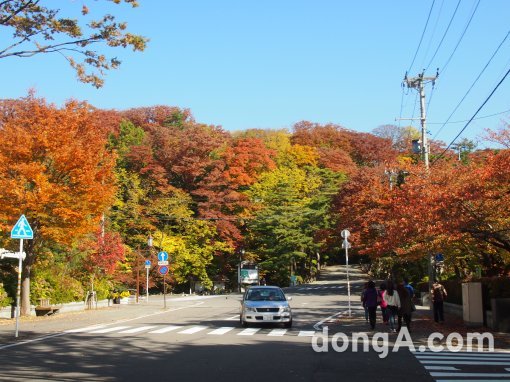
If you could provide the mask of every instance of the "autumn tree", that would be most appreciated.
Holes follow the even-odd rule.
[[[90,12],[87,4],[92,7],[98,6],[96,2],[88,1],[80,3],[81,9],[75,9],[76,13],[80,12],[79,19],[61,16],[61,10],[52,5],[42,5],[51,2],[39,0],[8,0],[0,2],[0,25],[12,31],[12,40],[6,43],[0,51],[0,58],[13,57],[31,57],[38,54],[49,53],[61,54],[75,70],[78,78],[81,82],[89,83],[98,88],[103,85],[105,71],[117,68],[121,63],[116,57],[108,59],[105,55],[91,48],[103,42],[109,47],[130,47],[135,51],[143,51],[148,40],[144,37],[127,32],[127,24],[123,22],[118,22],[113,15],[107,14],[98,19],[84,20]],[[137,0],[123,0],[134,8],[138,6]],[[108,0],[114,4],[119,4],[122,0]]]
[[[411,149],[411,144],[412,140],[416,139],[420,139],[420,131],[412,126],[383,125],[382,125],[372,130],[373,134],[384,139],[389,139],[393,148],[399,152],[409,152]]]
[[[47,104],[44,100],[30,97],[19,100],[5,100],[0,102],[0,190],[0,226],[5,243],[11,228],[21,214],[25,214],[34,231],[34,240],[28,240],[25,249],[27,256],[23,264],[22,313],[29,313],[30,273],[39,250],[48,242],[68,244],[77,237],[97,230],[101,216],[111,203],[115,191],[113,175],[114,157],[106,150],[107,132],[94,115],[94,111],[88,104],[71,101],[61,108]]]
[[[290,265],[296,263],[296,272],[302,277],[310,277],[315,271],[313,260],[321,247],[322,243],[318,240],[317,233],[330,227],[329,211],[331,199],[338,189],[339,184],[344,180],[341,174],[311,166],[300,168],[296,166],[279,168],[263,174],[258,182],[253,185],[247,193],[252,201],[258,208],[253,219],[248,222],[249,238],[250,245],[260,257],[260,265],[267,273],[269,278],[274,282],[285,284],[288,280]]]

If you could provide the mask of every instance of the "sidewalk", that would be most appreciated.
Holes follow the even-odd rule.
[[[444,336],[440,343],[444,345],[449,334],[454,333],[460,334],[466,343],[468,333],[491,333],[494,338],[494,348],[501,350],[510,350],[510,333],[502,333],[494,332],[490,329],[485,327],[467,327],[461,317],[453,315],[446,315],[446,319],[445,323],[439,324],[434,322],[432,313],[428,307],[417,306],[417,310],[413,313],[412,317],[410,334],[415,346],[422,345],[426,345],[429,337],[433,333],[440,333]],[[389,326],[383,323],[380,309],[377,310],[376,326],[374,331],[370,330],[369,323],[365,321],[364,311],[356,302],[349,318],[346,312],[324,324],[330,327],[330,334],[341,331],[346,333],[361,332],[369,333],[369,337],[376,333],[389,333],[390,342],[394,341],[397,336],[389,332]],[[473,346],[477,346],[476,340]]]
[[[491,333],[494,338],[494,348],[499,349],[510,350],[510,333],[503,333],[495,332],[491,329],[486,327],[467,327],[462,318],[456,315],[445,313],[445,322],[441,324],[435,323],[433,319],[433,314],[428,306],[422,306],[416,305],[417,310],[412,315],[411,329],[410,333],[414,342],[426,344],[431,333],[440,333],[444,335],[443,344],[446,340],[447,336],[451,333],[459,333],[466,340],[467,333]],[[364,311],[361,306],[357,294],[354,294],[351,300],[353,305],[352,316],[349,318],[345,313],[331,320],[327,324],[333,331],[364,332],[372,332],[364,317]],[[341,276],[345,276],[345,266],[331,266],[323,270],[319,279],[326,280],[332,277],[337,279]],[[368,276],[361,271],[358,266],[355,265],[350,267],[351,281],[359,282],[369,280]],[[389,327],[382,322],[381,310],[378,307],[375,332],[389,332]],[[342,310],[345,310],[345,306],[342,306]]]

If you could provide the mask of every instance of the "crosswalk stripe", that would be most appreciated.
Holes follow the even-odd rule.
[[[91,326],[80,328],[63,331],[66,333],[78,333],[85,332],[91,330],[96,330],[102,328],[103,328],[107,325],[95,325]]]
[[[510,359],[510,354],[490,352],[477,353],[467,352],[431,352],[427,353],[415,353],[416,358],[430,358],[434,357],[439,358],[461,357],[468,358],[490,358],[494,357],[501,358],[506,358]]]
[[[177,333],[184,334],[193,334],[203,330],[207,328],[206,326],[195,326],[193,327],[179,332]]]
[[[458,373],[438,372],[432,372],[429,374],[433,377],[485,377],[498,378],[505,377],[510,378],[510,374],[508,373]]]
[[[421,361],[422,360],[426,362],[427,361],[440,360],[467,360],[478,359],[474,357],[469,357],[461,356],[457,357],[453,356],[444,357],[430,356],[420,357],[422,356],[417,356],[416,358]],[[510,358],[502,357],[484,357],[482,358],[478,358],[481,360],[488,361],[510,361]]]
[[[137,333],[151,329],[156,327],[158,326],[141,326],[143,327],[139,327],[122,331],[121,331],[118,333],[125,334],[132,334]]]
[[[300,331],[298,335],[299,336],[307,336],[305,337],[313,336],[315,335],[315,331]]]
[[[452,371],[459,371],[460,369],[450,366],[425,366],[423,367],[427,370],[435,370]]]
[[[284,336],[287,331],[287,329],[274,329],[267,335],[270,336]]]
[[[177,326],[171,325],[163,328],[148,332],[150,333],[148,334],[161,334],[165,333],[181,328],[181,326]]]
[[[480,356],[491,355],[506,356],[510,356],[510,351],[504,350],[491,351],[486,349],[479,351],[475,350],[469,351],[465,350],[455,351],[450,351],[446,350],[438,351],[427,350],[423,351],[415,350],[411,352],[415,355],[465,355]]]
[[[223,327],[216,329],[206,334],[213,335],[222,335],[234,329],[234,327]]]
[[[237,334],[240,335],[253,335],[259,331],[261,329],[259,328],[249,328],[245,329]]]
[[[506,362],[490,361],[477,361],[473,360],[469,361],[460,361],[440,360],[420,360],[420,363],[425,364],[449,365],[501,365],[505,366],[510,365],[510,361]]]
[[[95,334],[101,334],[108,333],[116,331],[124,330],[125,329],[130,328],[130,326],[116,326],[118,327],[113,327],[97,330],[95,330],[88,333]]]

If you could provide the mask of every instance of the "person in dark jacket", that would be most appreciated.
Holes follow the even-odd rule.
[[[411,329],[412,305],[411,295],[408,290],[403,283],[402,283],[397,286],[397,291],[400,299],[401,305],[398,312],[398,326],[397,331],[400,331],[402,324],[402,319],[407,327],[407,328],[410,333]]]
[[[443,285],[439,283],[437,279],[435,279],[431,289],[431,293],[433,305],[434,319],[436,323],[444,323],[444,311],[443,307],[444,301],[447,296],[447,292]]]
[[[378,303],[378,293],[376,289],[374,281],[368,281],[367,288],[364,293],[364,304],[368,311],[369,321],[371,329],[374,330],[376,322],[376,314]]]

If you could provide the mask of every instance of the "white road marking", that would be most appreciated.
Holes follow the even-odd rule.
[[[165,333],[181,328],[181,326],[177,326],[171,325],[163,328],[148,332],[150,333],[148,334],[161,334]]]
[[[253,335],[259,331],[261,329],[259,328],[249,328],[245,329],[237,334],[240,335]]]
[[[284,336],[287,331],[287,329],[274,329],[267,335],[270,336]]]
[[[314,331],[300,331],[298,335],[298,336],[302,336],[309,337],[314,336],[316,332]]]
[[[460,361],[438,360],[421,360],[419,361],[423,364],[427,364],[448,365],[491,365],[495,366],[497,365],[510,366],[510,361],[506,362],[489,361],[473,361],[475,360],[467,361]]]
[[[140,332],[149,330],[158,326],[141,326],[143,327],[139,327],[122,331],[118,333],[127,334],[131,334],[138,333]]]
[[[458,361],[467,360],[471,360],[475,358],[476,357],[454,356],[439,357],[437,356],[416,356],[417,359],[421,361],[422,360],[425,362],[429,361],[440,360],[460,360]],[[479,359],[481,360],[488,361],[510,361],[510,358],[506,357],[483,357]]]
[[[500,359],[510,359],[510,354],[505,354],[490,352],[477,353],[469,352],[440,352],[436,353],[430,352],[425,352],[423,353],[414,353],[417,358],[451,358],[455,357],[468,358],[481,358],[485,359],[494,357]]]
[[[178,332],[180,334],[193,334],[203,330],[207,328],[206,326],[195,326],[188,329]]]
[[[342,315],[345,313],[348,313],[348,311],[342,311],[344,312],[339,312],[326,318],[325,319],[320,321],[313,326],[315,330],[319,331],[320,329],[320,325],[321,327],[323,323],[328,321],[337,316]]]
[[[224,319],[226,321],[235,321],[239,320],[239,316],[240,317],[238,313],[237,315]]]
[[[68,330],[64,331],[64,333],[79,333],[97,329],[103,328],[107,325],[105,324],[101,325],[96,325],[80,328]]]
[[[105,329],[95,330],[88,333],[92,334],[100,334],[109,333],[111,332],[123,330],[128,328],[131,326],[118,326],[114,327],[106,328]]]
[[[510,374],[508,373],[458,373],[438,372],[432,372],[429,374],[433,377],[485,377],[498,378],[505,377],[510,378]]]
[[[215,335],[222,335],[234,329],[236,327],[223,327],[216,329],[206,334]]]
[[[452,371],[460,371],[460,369],[454,367],[448,366],[425,366],[423,367],[427,370],[435,370]]]

